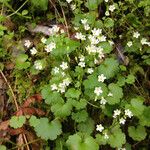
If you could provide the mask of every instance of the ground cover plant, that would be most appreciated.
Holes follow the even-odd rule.
[[[150,42],[149,38],[150,32],[150,0],[47,0],[0,0],[1,15],[0,16],[0,117],[0,150],[10,149],[45,150],[111,150],[148,150],[150,146],[150,115],[150,99],[149,95],[150,85]]]

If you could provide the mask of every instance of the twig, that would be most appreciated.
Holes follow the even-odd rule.
[[[27,141],[27,139],[25,135],[26,134],[22,134],[27,148],[27,150],[30,150],[29,145]]]
[[[61,9],[65,23],[67,31],[68,37],[70,37],[69,30],[68,29],[68,25],[65,15],[63,8],[62,8],[60,0],[58,0],[60,4]]]
[[[16,98],[12,89],[12,88],[8,82],[7,78],[5,76],[2,71],[1,69],[0,72],[0,73],[4,79],[9,88],[13,98],[15,105],[15,106],[18,112],[19,108]]]
[[[19,13],[17,12],[29,1],[27,0],[16,10],[16,11],[6,17],[12,17],[10,16],[17,14],[15,13]]]

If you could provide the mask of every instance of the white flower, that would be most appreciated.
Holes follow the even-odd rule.
[[[85,60],[85,56],[81,55],[82,56],[79,56],[80,61],[84,61]]]
[[[109,139],[109,137],[107,133],[104,133],[104,139]]]
[[[101,105],[105,105],[107,102],[106,98],[105,100],[104,97],[102,97],[100,103]]]
[[[99,36],[98,38],[100,42],[106,41],[106,36],[102,35],[103,36]]]
[[[124,118],[120,118],[119,121],[119,123],[124,125],[126,121]]]
[[[133,37],[138,38],[140,36],[139,32],[134,32],[133,35]]]
[[[97,37],[102,33],[102,29],[97,29],[95,28],[92,30],[93,36]]]
[[[98,39],[95,37],[91,35],[88,36],[88,37],[92,45],[95,45],[99,43],[100,42],[99,39]]]
[[[114,42],[109,40],[110,41],[108,41],[111,46],[114,45]]]
[[[132,42],[133,41],[129,41],[127,44],[128,47],[131,47],[133,45]]]
[[[31,45],[31,44],[30,40],[25,40],[24,47],[25,45],[28,49]]]
[[[111,15],[110,14],[109,11],[106,11],[105,14],[107,16]]]
[[[86,31],[90,29],[90,28],[89,24],[85,24],[84,27],[84,28]]]
[[[61,73],[64,78],[66,76],[65,72],[63,72]]]
[[[68,69],[68,66],[67,62],[62,62],[63,63],[59,66],[63,69],[62,70]]]
[[[59,73],[59,69],[60,68],[56,67],[53,69],[54,73],[55,74]]]
[[[51,87],[52,92],[53,91],[58,89],[56,84],[52,84]]]
[[[121,114],[121,111],[117,109],[115,110],[114,111],[113,118],[115,118]]]
[[[85,23],[86,25],[88,20],[86,19],[81,19],[81,23],[85,25]]]
[[[110,0],[105,0],[105,2],[108,2]]]
[[[96,130],[100,132],[101,132],[105,129],[104,128],[101,124],[97,125],[96,126]]]
[[[51,43],[45,46],[45,50],[46,52],[50,52],[54,49],[56,48],[56,44],[53,42],[51,42]]]
[[[110,11],[112,12],[116,9],[115,6],[116,5],[110,5],[109,8]]]
[[[71,6],[70,6],[72,10],[75,10],[76,9],[76,5],[75,4],[71,4]]]
[[[103,75],[105,74],[102,74],[98,76],[98,82],[105,82],[103,81],[107,78]]]
[[[85,68],[85,62],[79,62],[78,65],[83,68],[84,66]]]
[[[75,38],[82,40],[86,40],[85,34],[84,36],[80,31],[79,33],[77,32],[75,36]]]
[[[60,27],[59,27],[56,25],[55,25],[51,28],[49,28],[49,31],[51,35],[55,35],[58,31],[59,32]]]
[[[73,1],[71,0],[65,0],[69,3]]]
[[[100,88],[102,87],[95,87],[94,93],[98,96],[103,93],[102,89]]]
[[[61,34],[65,33],[64,29],[61,29],[60,32]]]
[[[112,97],[113,95],[110,91],[107,96]]]
[[[142,38],[141,41],[142,46],[143,45],[148,43],[146,38]]]
[[[65,91],[65,87],[66,87],[64,83],[59,83],[58,88],[58,92],[64,93]]]
[[[78,27],[74,27],[75,30],[78,30],[80,28]]]
[[[71,82],[69,78],[67,78],[63,80],[63,84],[66,86],[70,86],[69,85]]]
[[[43,67],[41,62],[39,61],[35,61],[34,63],[35,69],[40,70],[42,70]]]
[[[98,52],[97,51],[97,47],[93,45],[89,46],[87,46],[86,49],[87,50],[89,54],[94,53]]]
[[[133,115],[133,113],[128,109],[125,110],[125,115],[129,117],[130,119]]]
[[[31,54],[34,55],[38,52],[37,51],[35,47],[31,48],[33,49],[30,49]]]
[[[42,37],[41,42],[45,44],[47,40],[45,37]]]
[[[88,68],[87,71],[87,73],[92,74],[94,72],[93,68]]]

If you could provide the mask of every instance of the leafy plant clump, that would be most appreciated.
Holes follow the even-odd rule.
[[[127,0],[123,1],[119,0],[115,1],[109,0],[65,0],[61,1],[45,0],[32,0],[20,1],[16,4],[14,0],[0,0],[1,13],[0,18],[0,89],[0,149],[20,149],[73,150],[84,150],[115,149],[119,150],[144,149],[148,149],[149,145],[150,109],[150,102],[149,91],[150,83],[149,79],[150,71],[149,67],[150,63],[150,56],[149,25],[150,3],[146,0]]]

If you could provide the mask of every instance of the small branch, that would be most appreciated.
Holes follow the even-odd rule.
[[[12,88],[8,82],[7,78],[5,76],[2,71],[1,69],[0,72],[0,73],[4,79],[6,83],[9,88],[13,98],[15,106],[18,112],[19,108],[16,98],[12,89]]]

